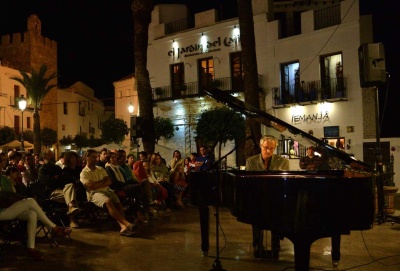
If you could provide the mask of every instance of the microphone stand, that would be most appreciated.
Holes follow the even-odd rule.
[[[216,230],[216,259],[215,259],[211,269],[208,271],[226,271],[226,270],[222,268],[222,265],[220,260],[219,239],[219,217],[220,195],[220,186],[222,178],[221,162],[225,159],[231,154],[239,148],[239,147],[250,139],[252,139],[252,136],[248,136],[241,144],[236,145],[233,149],[223,156],[221,157],[211,165],[209,169],[217,168],[216,169],[217,174],[215,174],[216,178],[218,178],[218,180],[216,180],[216,196],[217,194],[215,205]],[[226,170],[227,166],[225,169]]]

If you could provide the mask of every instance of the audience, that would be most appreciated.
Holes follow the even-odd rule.
[[[176,150],[173,152],[173,156],[171,160],[170,161],[170,171],[173,172],[175,171],[177,167],[184,164],[184,161],[181,155],[180,151]]]
[[[74,151],[70,151],[65,153],[64,158],[64,167],[60,176],[61,182],[66,184],[71,183],[75,188],[75,195],[76,193],[75,201],[76,199],[75,205],[79,206],[79,202],[83,202],[86,201],[86,193],[85,189],[80,181],[80,174],[82,169],[80,165],[78,164],[80,159],[78,154]],[[79,227],[79,225],[75,214],[71,213],[69,217],[70,217],[70,227],[75,228]]]
[[[117,221],[120,226],[120,235],[125,236],[132,236],[135,234],[134,229],[135,225],[126,220],[123,209],[123,207],[118,197],[110,188],[111,180],[105,169],[100,166],[96,166],[98,156],[96,150],[89,149],[86,153],[86,165],[83,169],[80,175],[80,180],[84,185],[87,192],[88,200],[92,202],[96,205],[102,208],[105,206],[112,217]]]
[[[37,228],[37,220],[43,223],[54,237],[60,237],[68,235],[71,233],[71,229],[56,226],[45,214],[41,208],[33,198],[28,198],[16,193],[16,190],[11,180],[12,179],[17,177],[18,171],[15,167],[12,166],[7,169],[10,179],[6,177],[0,172],[0,220],[10,220],[17,219],[23,221],[27,221],[27,239],[26,244],[27,248],[26,250],[28,255],[34,260],[39,261],[43,261],[44,259],[41,253],[35,249],[35,240]],[[2,166],[7,162],[5,154],[0,156]]]
[[[188,184],[186,180],[186,176],[182,165],[179,165],[173,173],[172,172],[170,178],[170,182],[173,186],[173,189],[176,200],[176,204],[177,208],[182,209],[187,202],[187,195],[185,195],[185,194],[187,190]]]
[[[41,183],[45,184],[50,194],[50,199],[61,203],[64,202],[68,205],[68,209],[67,215],[74,216],[80,212],[78,205],[76,193],[77,187],[72,179],[66,179],[61,177],[62,173],[61,167],[55,165],[55,159],[53,151],[49,149],[44,152],[43,156],[44,160],[44,164],[40,168],[38,174],[38,178]]]
[[[106,161],[106,157],[108,153],[107,149],[103,148],[100,152],[99,150],[99,158],[97,162],[96,163],[97,166],[101,166],[101,167],[105,168]]]
[[[35,165],[34,157],[32,153],[27,152],[23,154],[22,159],[23,166],[25,167],[25,170],[21,172],[23,184],[28,187],[30,183],[34,183],[37,182],[38,178],[38,170],[36,166]]]
[[[160,154],[158,153],[154,155],[154,160],[151,161],[150,166],[150,172],[153,177],[167,190],[168,194],[168,196],[166,200],[166,207],[170,209],[174,208],[175,206],[174,207],[176,200],[174,194],[174,190],[172,185],[169,181],[169,177],[170,173],[167,166],[162,162],[162,158]]]

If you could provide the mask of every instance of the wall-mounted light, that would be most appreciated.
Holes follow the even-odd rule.
[[[240,36],[240,30],[238,27],[237,28],[235,24],[233,31],[233,35],[236,37]]]
[[[216,60],[217,58],[219,65],[221,61],[218,57],[214,57],[213,60]]]
[[[188,65],[191,69],[191,64],[187,62],[186,61],[185,66]]]

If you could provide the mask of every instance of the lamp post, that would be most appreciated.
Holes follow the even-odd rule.
[[[24,146],[23,129],[23,119],[24,121],[23,115],[25,108],[26,110],[27,101],[23,94],[22,94],[18,100],[18,106],[21,111],[22,124],[21,129],[21,151],[25,151]]]
[[[133,124],[132,119],[134,110],[134,106],[131,102],[128,106],[128,111],[130,114],[130,132],[131,130],[130,138],[131,142],[134,142],[136,144],[137,150],[137,154],[136,159],[139,160],[139,145],[137,137],[136,139],[136,134],[135,132],[135,137],[133,141],[133,135],[132,136],[133,128]]]

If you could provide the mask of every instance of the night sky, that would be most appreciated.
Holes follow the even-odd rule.
[[[133,73],[134,69],[133,50],[133,22],[130,4],[131,0],[66,0],[62,1],[54,0],[0,0],[0,34],[26,31],[26,21],[29,15],[36,13],[42,21],[43,35],[58,41],[58,66],[59,85],[66,88],[77,81],[81,81],[96,91],[96,96],[108,105],[113,105],[113,83]],[[390,29],[395,29],[400,23],[400,18],[394,8],[387,9],[385,2],[365,1],[361,0],[361,14],[373,14],[374,26],[374,42],[381,42],[385,45],[386,69],[391,76],[389,91],[384,88],[378,90],[381,97],[380,105],[385,111],[380,113],[380,118],[384,117],[381,133],[381,137],[400,137],[400,125],[396,125],[392,121],[399,111],[396,104],[400,99],[400,91],[399,66],[394,61],[400,59],[400,54]],[[228,18],[236,16],[236,0],[205,0],[201,1],[185,0],[170,1],[166,0],[155,0],[154,3],[187,3],[192,13],[215,8],[220,9],[220,17]],[[384,96],[388,97],[385,104]]]

